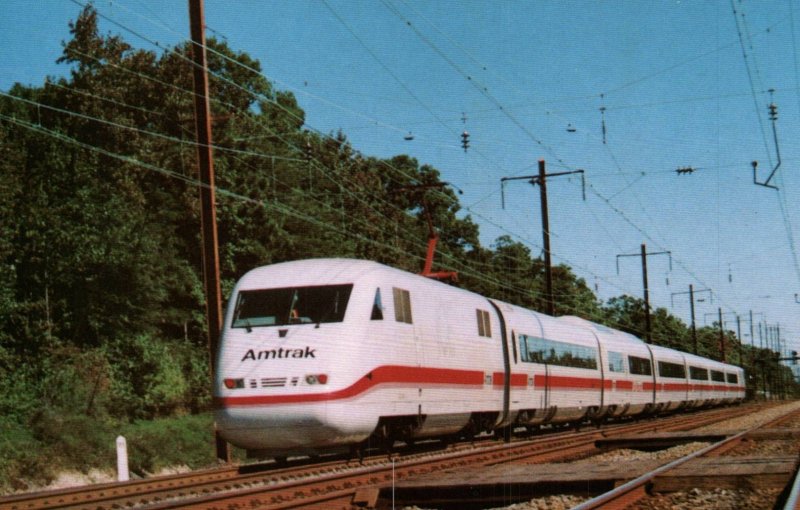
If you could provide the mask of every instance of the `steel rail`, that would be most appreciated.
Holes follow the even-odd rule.
[[[717,422],[722,414],[739,416],[747,413],[740,408],[733,414],[730,409],[718,409],[708,413],[673,416],[670,424],[668,420],[646,423],[636,423],[620,427],[615,431],[588,431],[563,437],[554,442],[552,437],[540,437],[528,444],[507,444],[490,446],[482,449],[457,452],[442,458],[407,459],[393,467],[387,463],[381,465],[318,477],[312,480],[293,480],[265,487],[252,487],[233,492],[209,494],[177,500],[172,500],[145,506],[143,510],[163,510],[176,508],[193,509],[232,509],[262,507],[281,509],[325,507],[334,507],[334,502],[350,501],[358,489],[378,488],[390,483],[392,479],[401,480],[414,476],[419,476],[447,469],[457,469],[472,465],[485,466],[517,462],[521,460],[541,462],[567,458],[595,451],[594,443],[599,438],[651,429],[683,430]]]
[[[368,457],[356,467],[351,466],[352,461],[333,461],[252,472],[240,472],[252,466],[240,466],[228,468],[218,468],[196,472],[137,480],[122,483],[116,482],[80,487],[0,497],[0,510],[35,510],[47,508],[87,508],[98,509],[129,506],[139,506],[175,498],[192,498],[197,494],[246,490],[276,488],[290,477],[305,477],[305,480],[291,481],[297,491],[302,491],[302,482],[307,484],[310,476],[316,478],[343,469],[350,471],[366,466],[379,471],[387,462],[386,454]],[[732,413],[730,408],[673,416],[654,421],[648,420],[631,423],[616,423],[597,430],[558,432],[501,445],[491,442],[477,446],[471,442],[435,452],[463,460],[451,463],[452,468],[465,464],[469,455],[486,465],[506,463],[535,458],[540,461],[564,457],[570,448],[575,456],[588,450],[588,444],[602,437],[668,427],[674,431],[699,426],[698,421],[715,422],[721,418],[753,412],[752,406],[742,406]],[[411,452],[407,457],[395,457],[410,466],[417,462],[431,462],[414,460],[423,456],[429,456],[431,452]]]
[[[639,499],[646,484],[651,481],[657,476],[678,466],[712,451],[732,441],[739,441],[750,431],[744,431],[735,435],[701,449],[671,462],[624,484],[572,508],[572,510],[590,510],[601,508],[605,505],[616,508],[621,508]],[[634,495],[635,499],[629,497]]]
[[[628,482],[610,491],[575,506],[570,510],[593,510],[601,508],[624,508],[640,499],[646,495],[646,485],[658,476],[679,466],[689,461],[713,452],[727,451],[740,442],[746,436],[756,430],[784,422],[799,414],[800,411],[793,411],[768,422],[744,431],[673,461]]]
[[[793,481],[791,490],[783,507],[784,510],[800,510],[800,468],[796,470]]]

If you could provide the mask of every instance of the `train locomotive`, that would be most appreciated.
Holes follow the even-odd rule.
[[[634,336],[574,316],[552,317],[371,261],[333,258],[286,262],[254,269],[238,280],[228,304],[217,360],[214,396],[216,425],[224,439],[256,456],[311,455],[373,442],[377,444],[437,437],[466,436],[553,424],[575,423],[738,402],[745,398],[744,372],[741,368],[644,342]]]

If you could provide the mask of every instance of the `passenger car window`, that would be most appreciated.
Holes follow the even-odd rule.
[[[581,368],[597,369],[597,351],[593,348],[565,342],[524,335],[519,335],[523,362],[543,363]]]
[[[628,356],[629,363],[630,373],[637,375],[652,375],[652,370],[651,363],[649,359],[633,356]]]
[[[711,373],[711,379],[716,382],[725,382],[725,375],[724,373],[720,371],[712,370]]]
[[[679,364],[670,362],[662,361],[658,361],[658,366],[659,374],[661,377],[676,378],[686,379],[686,374],[684,365]]]
[[[738,384],[738,375],[736,374],[727,373],[727,382],[730,383],[734,384]]]
[[[624,356],[620,353],[609,351],[608,354],[608,368],[610,372],[617,372],[621,373],[625,371],[624,368]]]
[[[691,379],[695,380],[699,380],[708,381],[708,370],[703,368],[698,367],[690,366],[690,375]]]

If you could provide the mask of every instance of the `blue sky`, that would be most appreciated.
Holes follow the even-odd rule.
[[[800,117],[799,73],[800,2],[706,1],[589,1],[355,0],[237,1],[205,0],[209,35],[223,35],[231,47],[259,59],[265,75],[279,88],[294,91],[312,128],[326,133],[341,129],[361,153],[380,157],[406,153],[441,170],[444,179],[462,188],[461,204],[481,227],[484,245],[505,234],[526,243],[536,255],[542,251],[538,190],[518,181],[506,187],[506,210],[500,207],[500,178],[535,173],[537,160],[545,158],[550,172],[584,169],[589,187],[583,202],[579,179],[555,178],[548,185],[554,261],[568,264],[605,298],[625,293],[642,296],[640,263],[636,258],[622,258],[618,275],[615,255],[637,253],[644,242],[650,251],[672,251],[672,272],[666,256],[648,259],[652,304],[667,308],[688,322],[688,296],[675,293],[711,287],[716,298],[698,304],[699,325],[722,305],[728,327],[735,329],[733,313],[741,313],[743,333],[748,333],[747,313],[780,327],[791,348],[800,346],[800,306],[793,296],[800,291],[800,268],[796,259],[800,234],[797,128]],[[18,82],[40,86],[46,75],[64,75],[69,69],[55,63],[79,6],[68,0],[2,0],[0,19],[0,91]],[[161,44],[173,45],[188,36],[188,9],[186,1],[105,0],[94,2],[99,12]],[[763,181],[777,161],[767,106],[771,100],[778,106],[777,130],[782,163],[773,180],[780,191],[754,185],[750,162],[757,159]],[[102,31],[119,34],[136,47],[161,51],[126,30],[102,21]],[[469,130],[471,148],[466,154],[460,147],[460,132]],[[694,174],[677,175],[676,168],[696,167]],[[601,107],[605,107],[606,138],[603,144]]]

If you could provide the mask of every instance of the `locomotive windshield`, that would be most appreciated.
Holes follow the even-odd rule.
[[[346,308],[352,290],[353,284],[339,285],[296,287],[240,291],[237,298],[232,327],[249,329],[254,327],[283,326],[293,324],[317,324],[343,321]]]

